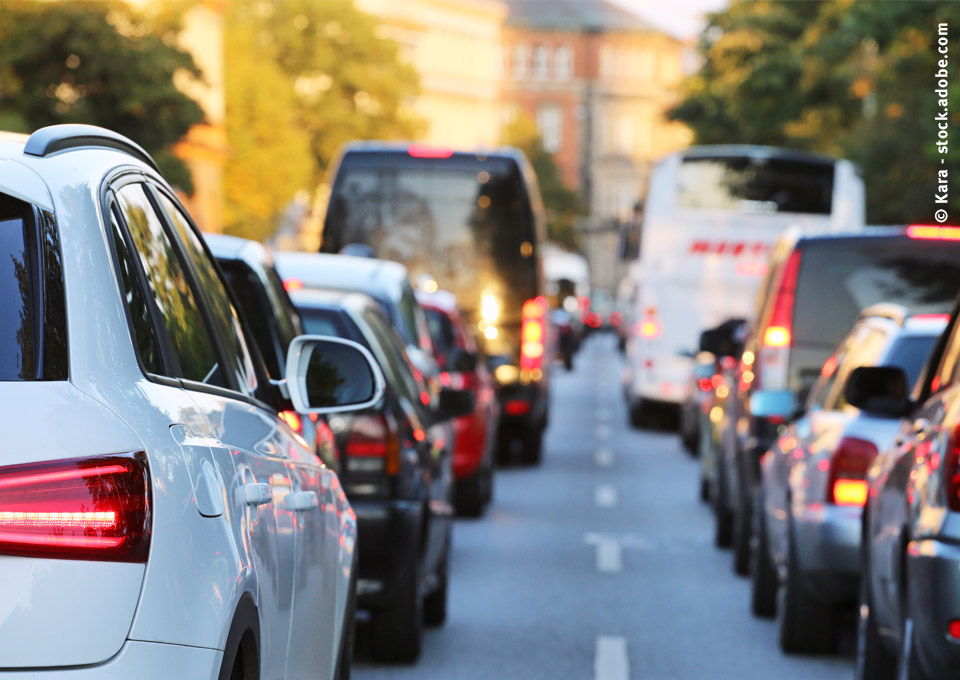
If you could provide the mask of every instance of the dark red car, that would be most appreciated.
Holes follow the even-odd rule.
[[[434,347],[434,355],[440,369],[440,380],[443,387],[460,390],[469,389],[474,393],[476,406],[472,414],[453,419],[455,438],[453,450],[453,470],[456,483],[456,506],[460,514],[474,516],[481,515],[492,497],[496,435],[499,419],[499,405],[495,395],[493,379],[480,357],[478,347],[472,334],[461,316],[456,297],[448,291],[425,292],[417,291],[417,298],[425,311]]]

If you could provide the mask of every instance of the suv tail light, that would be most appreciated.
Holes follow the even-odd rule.
[[[951,511],[960,512],[960,423],[953,430],[947,444],[944,474],[947,502]]]
[[[829,483],[829,501],[836,505],[861,507],[865,505],[868,492],[866,474],[871,463],[878,454],[876,446],[868,441],[851,437],[845,437],[841,441],[831,460]]]
[[[782,271],[772,311],[763,331],[762,344],[753,374],[760,379],[760,383],[755,384],[753,388],[758,388],[761,382],[764,389],[783,389],[787,387],[789,376],[789,351],[792,341],[792,327],[797,281],[801,260],[801,251],[795,250],[791,254]]]
[[[383,412],[378,414],[356,416],[352,419],[344,450],[347,471],[355,473],[385,473],[393,476],[399,470],[400,452],[399,439]]]
[[[131,454],[0,467],[0,554],[67,559],[146,563],[150,541],[150,491],[145,453]]]
[[[545,346],[545,320],[547,308],[546,299],[541,296],[536,298],[528,299],[524,304],[522,308],[520,367],[521,371],[538,371],[542,369]]]

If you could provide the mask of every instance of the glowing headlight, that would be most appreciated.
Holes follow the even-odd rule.
[[[500,309],[496,298],[490,294],[483,294],[481,301],[481,315],[484,320],[490,322],[496,321],[499,315]]]

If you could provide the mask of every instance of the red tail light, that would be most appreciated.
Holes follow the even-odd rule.
[[[525,371],[532,371],[541,369],[543,363],[545,335],[545,321],[547,305],[544,296],[526,300],[522,308],[521,349],[520,358],[520,370]]]
[[[352,419],[348,436],[344,449],[345,458],[347,462],[347,469],[353,472],[384,472],[389,475],[395,474],[399,469],[399,439],[383,413],[373,415],[357,416]]]
[[[146,562],[150,540],[150,495],[145,454],[133,454],[20,465],[0,468],[0,554],[69,559],[129,562]]]
[[[608,320],[611,326],[615,328],[619,328],[622,322],[622,315],[618,312],[613,312],[609,315]]]
[[[945,478],[945,489],[949,508],[953,511],[960,512],[960,425],[956,425],[947,444],[944,474]]]
[[[408,148],[408,152],[411,157],[433,159],[444,159],[452,157],[454,150],[449,148],[436,147],[420,144],[411,144]]]
[[[301,279],[293,278],[288,278],[283,281],[284,288],[289,292],[293,292],[298,291],[303,289],[304,287],[303,281]]]
[[[764,345],[768,347],[788,347],[791,342],[792,322],[797,281],[801,258],[800,250],[795,250],[790,256],[785,266],[781,276],[779,288],[770,319],[764,333]]]
[[[301,419],[297,413],[293,411],[281,411],[278,415],[295,433],[302,435],[303,433],[303,424]]]
[[[635,325],[635,333],[641,337],[647,339],[655,339],[662,334],[662,326],[656,318],[648,317]]]
[[[907,234],[909,238],[918,239],[949,240],[960,240],[960,227],[952,226],[924,225],[912,225],[907,228]]]
[[[837,505],[862,507],[866,502],[868,493],[866,475],[869,466],[878,453],[876,446],[868,441],[846,436],[840,443],[831,460],[829,483],[829,501]]]

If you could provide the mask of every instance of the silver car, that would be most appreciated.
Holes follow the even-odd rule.
[[[788,653],[830,652],[836,647],[840,607],[855,604],[860,570],[859,559],[862,509],[867,497],[866,471],[878,452],[891,444],[899,428],[899,418],[862,412],[846,403],[845,387],[850,374],[859,366],[892,366],[902,369],[910,381],[915,382],[932,347],[946,325],[946,315],[912,316],[901,306],[883,304],[867,308],[825,363],[800,416],[782,428],[775,445],[761,458],[761,483],[754,506],[756,535],[751,563],[753,611],[760,616],[778,615],[780,646]]]

